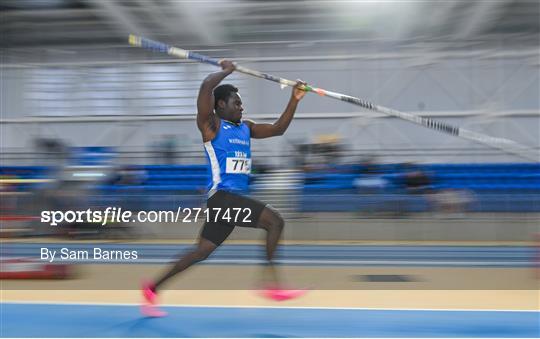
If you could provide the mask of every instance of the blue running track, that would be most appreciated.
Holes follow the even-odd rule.
[[[1,308],[1,325],[0,336],[5,337],[205,337],[255,337],[270,338],[293,337],[465,337],[469,338],[502,337],[539,337],[540,312],[514,311],[443,311],[421,310],[385,310],[297,308],[183,307],[165,307],[169,313],[168,317],[156,319],[142,318],[139,314],[137,306],[67,304],[30,304],[2,303]]]

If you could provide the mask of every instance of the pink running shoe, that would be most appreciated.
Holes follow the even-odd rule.
[[[168,315],[167,312],[161,310],[157,307],[153,305],[146,304],[142,304],[144,305],[141,305],[140,310],[141,314],[147,317],[151,317],[155,318],[160,317],[164,317]]]
[[[154,305],[157,303],[157,295],[154,288],[154,284],[149,282],[143,282],[142,287],[142,293],[144,298],[147,304]]]
[[[297,290],[287,289],[282,289],[273,287],[271,288],[266,288],[258,292],[263,297],[276,301],[283,301],[293,299],[302,296],[308,292],[304,289]]]
[[[157,295],[155,291],[154,284],[149,282],[144,282],[142,285],[142,292],[144,299],[144,303],[140,306],[140,313],[147,317],[163,317],[167,315],[167,313],[161,310],[157,306]]]

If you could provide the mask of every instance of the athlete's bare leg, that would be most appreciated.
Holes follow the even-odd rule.
[[[284,226],[284,220],[279,213],[274,208],[267,206],[262,212],[259,220],[258,227],[267,230],[266,241],[266,254],[267,264],[265,267],[263,274],[263,281],[268,284],[277,285],[278,283],[278,279],[275,267],[273,261],[274,257]]]
[[[154,293],[165,282],[177,274],[185,270],[194,264],[201,261],[205,260],[218,246],[206,239],[201,237],[197,246],[197,248],[182,256],[174,265],[171,269],[160,277],[153,286]]]

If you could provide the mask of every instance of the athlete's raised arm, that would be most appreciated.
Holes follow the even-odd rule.
[[[235,70],[235,66],[233,62],[229,60],[222,60],[220,63],[223,71],[216,72],[209,75],[204,79],[200,87],[197,102],[197,125],[203,137],[204,142],[211,140],[214,137],[217,130],[217,118],[214,113],[214,103],[213,90],[221,81]]]
[[[282,135],[284,134],[293,118],[299,101],[303,98],[306,92],[298,87],[300,85],[305,85],[306,83],[298,79],[297,86],[293,88],[290,99],[284,111],[279,118],[272,124],[264,124],[256,123],[250,120],[246,120],[246,122],[250,127],[251,133],[251,137],[259,139]]]

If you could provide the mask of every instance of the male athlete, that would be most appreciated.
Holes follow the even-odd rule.
[[[250,138],[265,138],[283,135],[292,120],[298,104],[306,93],[297,86],[293,88],[291,97],[283,113],[273,124],[259,124],[249,120],[242,120],[242,101],[237,88],[229,84],[219,85],[221,81],[235,70],[235,64],[228,60],[221,60],[222,70],[206,77],[200,88],[197,101],[197,126],[201,133],[211,172],[207,204],[208,215],[202,229],[197,247],[177,261],[171,269],[155,282],[143,284],[143,292],[146,302],[141,309],[144,314],[150,316],[162,316],[166,314],[155,307],[158,291],[164,282],[196,263],[205,260],[229,235],[236,226],[266,229],[266,258],[268,264],[265,268],[268,281],[264,295],[275,300],[285,300],[301,295],[301,291],[280,290],[275,273],[272,260],[284,226],[284,221],[280,214],[270,206],[244,195],[247,191],[249,175],[251,168]],[[298,85],[306,83],[299,81]]]

